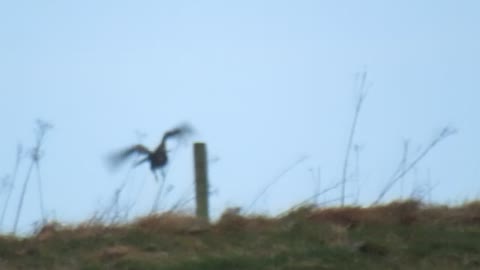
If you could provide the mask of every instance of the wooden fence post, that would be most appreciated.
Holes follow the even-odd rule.
[[[208,196],[208,167],[206,146],[205,143],[194,143],[194,158],[195,180],[196,202],[196,216],[201,219],[202,219],[208,223],[209,221]]]

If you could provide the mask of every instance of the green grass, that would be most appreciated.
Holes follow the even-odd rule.
[[[150,216],[126,225],[111,227],[99,225],[84,225],[72,228],[47,228],[38,235],[25,239],[6,237],[0,238],[0,269],[129,269],[170,269],[174,270],[195,269],[390,269],[480,269],[480,212],[477,203],[455,208],[426,206],[416,203],[405,202],[370,208],[337,208],[325,209],[303,208],[278,218],[256,217],[246,217],[227,213],[215,224],[197,229],[200,223],[192,217],[177,215]]]

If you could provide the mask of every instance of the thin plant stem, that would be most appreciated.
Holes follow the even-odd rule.
[[[156,194],[154,202],[152,206],[151,213],[152,214],[158,211],[161,197],[162,197],[163,190],[166,180],[166,178],[164,174],[162,174],[162,177],[160,185],[158,190]],[[155,172],[154,175],[156,176]]]
[[[361,73],[359,88],[361,92],[360,93],[356,103],[354,115],[353,119],[348,138],[347,145],[343,167],[342,171],[341,192],[341,206],[343,207],[345,203],[345,193],[347,178],[347,173],[349,166],[349,162],[351,150],[352,149],[353,141],[362,105],[366,96],[365,88],[366,78],[366,72]]]
[[[35,167],[37,175],[38,183],[39,194],[40,204],[40,208],[42,216],[42,220],[44,224],[45,223],[47,218],[46,217],[46,213],[44,204],[43,187],[42,180],[40,172],[40,165],[38,161],[36,162],[35,163]]]
[[[11,180],[11,187],[8,192],[6,200],[2,210],[2,213],[0,219],[0,228],[3,224],[4,218],[8,207],[15,183],[17,177],[18,169],[21,163],[22,155],[22,147],[19,143],[19,145],[17,145],[17,150],[15,163]]]
[[[274,185],[285,175],[300,164],[307,159],[307,156],[302,156],[289,166],[282,171],[275,177],[273,179],[270,183],[266,185],[254,199],[250,205],[247,209],[247,212],[251,210],[258,200]]]
[[[19,219],[23,205],[25,195],[29,180],[30,180],[30,176],[34,166],[34,161],[32,161],[28,170],[27,173],[23,186],[22,191],[20,197],[19,203],[17,208],[15,220],[13,230],[13,234],[17,233],[16,232]]]
[[[374,201],[374,205],[378,204],[383,198],[388,191],[392,188],[395,183],[401,179],[417,165],[435,146],[443,140],[450,136],[455,134],[457,131],[454,129],[449,127],[445,127],[415,159],[411,163],[404,167],[404,169],[398,171],[393,174],[390,180],[380,193],[376,200]]]

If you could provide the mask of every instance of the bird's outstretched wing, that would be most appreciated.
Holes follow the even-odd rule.
[[[144,146],[139,144],[122,150],[112,154],[108,157],[108,162],[111,168],[116,168],[122,164],[130,157],[133,155],[137,154],[142,155],[146,155],[150,154],[150,150],[149,150]]]
[[[166,140],[170,138],[176,137],[181,139],[186,137],[192,134],[193,132],[193,128],[188,124],[184,124],[165,132],[162,139],[160,146],[164,147]]]

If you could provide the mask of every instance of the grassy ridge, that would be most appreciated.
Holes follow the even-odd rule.
[[[145,217],[129,224],[114,226],[105,226],[101,224],[84,224],[73,227],[64,227],[54,224],[47,225],[35,236],[24,239],[5,237],[0,238],[0,269],[198,269],[441,269],[480,269],[480,202],[474,202],[459,207],[425,206],[415,201],[404,201],[382,206],[366,208],[354,207],[321,209],[310,207],[296,209],[281,217],[271,218],[259,216],[243,216],[227,211],[216,224],[208,226],[191,217],[173,213]]]

